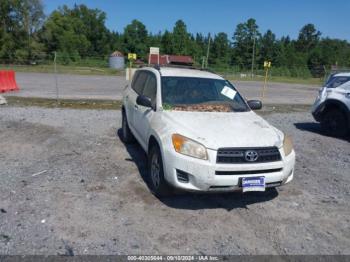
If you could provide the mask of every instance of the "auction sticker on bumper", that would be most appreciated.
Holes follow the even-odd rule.
[[[242,178],[242,184],[243,192],[256,191],[265,191],[265,177],[244,177],[246,178]]]

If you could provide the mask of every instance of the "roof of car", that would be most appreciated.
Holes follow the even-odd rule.
[[[346,77],[350,77],[350,72],[340,72],[342,73],[337,73],[333,76],[339,76],[342,77],[340,76]]]
[[[218,79],[222,80],[224,79],[220,76],[214,73],[199,69],[185,68],[164,67],[160,67],[160,71],[162,76],[184,77],[196,77],[201,78]]]

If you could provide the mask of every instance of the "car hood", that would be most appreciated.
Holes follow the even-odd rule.
[[[273,146],[282,147],[283,133],[272,126],[259,116],[252,111],[248,112],[227,113],[221,112],[197,112],[175,111],[164,111],[162,115],[167,126],[172,133],[177,133],[192,139],[201,143],[208,148],[215,150],[224,147],[266,147]]]

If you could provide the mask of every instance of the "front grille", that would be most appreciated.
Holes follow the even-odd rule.
[[[222,176],[223,175],[250,175],[259,174],[270,173],[281,172],[282,170],[282,168],[279,168],[275,169],[260,170],[242,171],[216,171],[215,174],[218,175]]]
[[[281,156],[279,151],[277,147],[266,147],[262,148],[221,148],[218,150],[217,157],[217,163],[229,164],[233,164],[250,163],[250,164],[259,163],[272,162],[279,161],[281,160]],[[246,159],[245,155],[247,151],[254,151],[258,154],[258,158],[254,161],[253,162],[246,160]]]

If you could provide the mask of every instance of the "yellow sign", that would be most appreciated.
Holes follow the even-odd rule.
[[[128,53],[128,60],[136,60],[137,59],[137,55],[134,53]]]
[[[264,61],[264,68],[270,68],[271,66],[271,62],[269,61]]]

